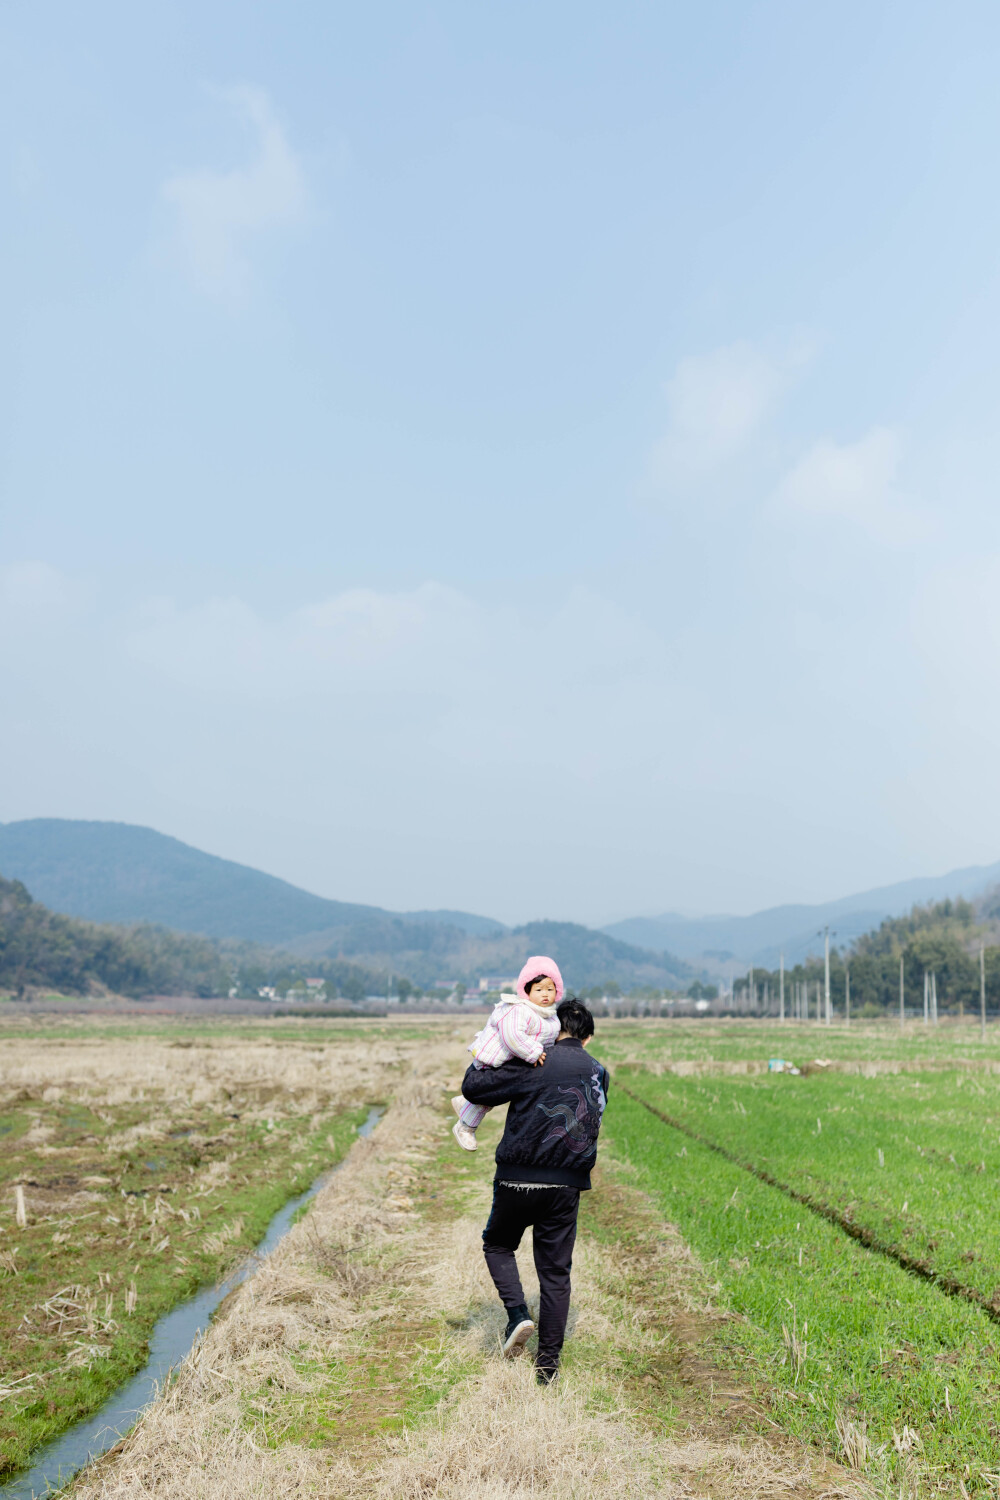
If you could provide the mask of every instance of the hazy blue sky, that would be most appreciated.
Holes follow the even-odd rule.
[[[0,9],[0,335],[0,820],[46,815],[138,821],[342,899],[596,921],[666,910],[748,910],[1000,858],[1000,346],[1000,9],[989,3],[409,4],[93,3]]]

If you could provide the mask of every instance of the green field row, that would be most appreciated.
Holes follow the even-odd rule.
[[[866,1426],[875,1466],[891,1473],[914,1462],[950,1492],[957,1492],[960,1478],[970,1492],[995,1493],[1000,1460],[1000,1364],[995,1327],[978,1307],[948,1296],[848,1237],[844,1232],[683,1133],[662,1123],[618,1088],[609,1107],[607,1133],[612,1153],[681,1233],[719,1283],[718,1300],[744,1316],[722,1325],[720,1357],[758,1377],[762,1401],[775,1391],[781,1423],[804,1437],[817,1438],[837,1451],[837,1417]]]
[[[870,1079],[840,1075],[681,1078],[632,1072],[621,1076],[643,1100],[743,1161],[844,1215],[853,1224],[864,1227],[878,1243],[895,1248],[941,1278],[969,1288],[988,1304],[1000,1298],[1000,1077],[949,1072],[882,1076]]]

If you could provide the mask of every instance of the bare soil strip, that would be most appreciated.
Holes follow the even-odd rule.
[[[1000,1060],[985,1058],[924,1057],[902,1059],[826,1059],[821,1064],[804,1062],[800,1071],[805,1077],[811,1073],[839,1074],[869,1078],[882,1076],[922,1073],[1000,1074]],[[760,1076],[769,1073],[768,1059],[687,1059],[657,1060],[638,1054],[619,1061],[630,1063],[655,1076],[667,1074],[679,1077],[740,1076]],[[788,1040],[795,1043],[801,1039],[793,1035]],[[802,1051],[797,1047],[789,1050]]]
[[[588,1201],[574,1269],[574,1311],[563,1376],[555,1389],[538,1388],[528,1359],[508,1364],[497,1356],[502,1315],[480,1253],[498,1119],[492,1115],[476,1158],[462,1157],[450,1142],[441,1081],[460,1067],[459,1048],[426,1047],[372,1138],[355,1146],[342,1170],[258,1273],[240,1288],[169,1387],[117,1450],[83,1472],[71,1490],[77,1500],[266,1500],[296,1496],[421,1500],[431,1497],[522,1500],[544,1494],[558,1500],[623,1500],[627,1497],[812,1497],[866,1493],[858,1479],[781,1434],[767,1413],[754,1408],[735,1377],[703,1360],[700,1340],[721,1316],[709,1303],[706,1278],[683,1244],[639,1193],[606,1177]]]
[[[993,1322],[1000,1323],[1000,1307],[977,1289],[933,1270],[926,1262],[911,1255],[901,1247],[884,1241],[869,1227],[858,1223],[842,1210],[793,1187],[757,1165],[744,1159],[681,1120],[658,1109],[619,1081],[616,1086],[660,1121],[690,1138],[834,1225],[866,1248],[894,1261],[907,1273],[934,1286],[943,1293],[974,1304]]]

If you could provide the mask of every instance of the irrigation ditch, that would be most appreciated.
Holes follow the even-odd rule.
[[[291,1228],[299,1211],[342,1169],[347,1157],[320,1175],[309,1188],[288,1200],[273,1216],[261,1241],[229,1276],[205,1288],[164,1315],[156,1322],[150,1337],[147,1363],[109,1398],[98,1411],[76,1423],[37,1451],[32,1466],[0,1485],[0,1500],[29,1500],[52,1494],[63,1487],[88,1463],[113,1449],[126,1436],[145,1407],[155,1398],[175,1367],[193,1348],[217,1310],[229,1295],[254,1273],[261,1260],[276,1248]],[[380,1106],[370,1108],[367,1119],[357,1128],[359,1137],[371,1136],[385,1110]]]
[[[933,1286],[946,1295],[966,1301],[976,1306],[993,1322],[1000,1325],[1000,1310],[996,1296],[989,1300],[977,1289],[933,1270],[929,1265],[898,1246],[884,1241],[869,1227],[858,1223],[842,1210],[786,1183],[755,1163],[747,1161],[681,1120],[660,1110],[616,1078],[616,1088],[663,1123],[713,1152],[835,1226],[867,1249],[894,1261],[907,1273]]]

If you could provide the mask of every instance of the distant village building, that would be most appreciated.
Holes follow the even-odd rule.
[[[277,1001],[279,998],[275,989],[267,986],[258,989],[258,994],[261,999],[272,1001]]]
[[[507,991],[511,993],[516,993],[517,979],[509,977],[486,976],[479,979],[479,993]]]
[[[308,990],[315,990],[323,988],[325,982],[323,978],[311,978],[307,977],[305,983]]]

